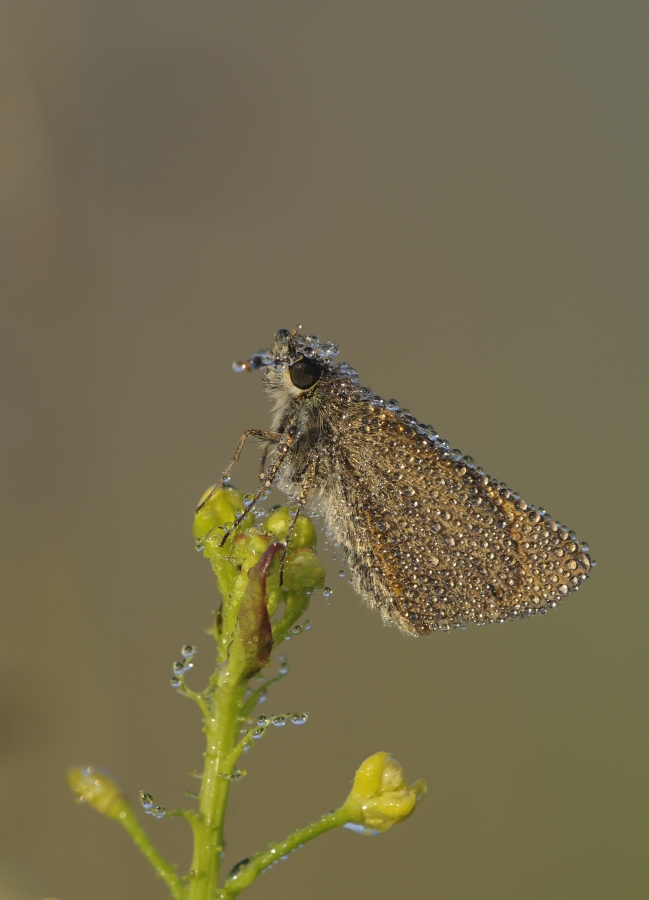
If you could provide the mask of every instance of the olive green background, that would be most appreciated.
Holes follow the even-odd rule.
[[[646,2],[459,2],[136,0],[5,1],[0,16],[0,292],[2,299],[2,617],[0,665],[0,898],[10,900],[163,899],[167,892],[116,825],[73,803],[62,777],[68,764],[92,762],[113,771],[133,799],[142,787],[168,808],[182,804],[203,747],[197,710],[170,689],[171,664],[187,640],[201,648],[190,684],[199,686],[209,673],[210,644],[203,632],[216,598],[208,565],[194,550],[190,530],[194,501],[219,476],[245,427],[266,427],[270,417],[258,375],[234,376],[230,364],[268,344],[276,328],[296,325],[334,341],[370,388],[403,404],[494,475],[576,531],[600,565],[577,595],[547,617],[414,640],[382,625],[337,575],[340,562],[323,555],[333,595],[312,600],[313,630],[286,646],[293,670],[262,711],[308,710],[307,726],[273,730],[246,760],[249,776],[232,791],[226,866],[340,803],[361,760],[380,749],[394,753],[410,779],[427,778],[430,794],[409,821],[374,839],[343,831],[325,835],[256,882],[249,898],[434,898],[438,900],[646,897],[647,891],[647,493],[648,81],[649,7]],[[145,819],[158,845],[185,868],[190,860],[186,823]],[[249,450],[232,482],[247,489],[256,484],[257,453]]]

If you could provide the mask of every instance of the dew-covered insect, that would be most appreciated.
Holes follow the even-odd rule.
[[[264,444],[260,490],[250,502],[251,508],[274,484],[290,495],[292,524],[305,504],[323,516],[326,530],[344,550],[355,589],[391,623],[412,634],[424,634],[470,623],[492,623],[546,612],[583,583],[592,568],[588,547],[541,509],[530,506],[504,484],[496,481],[437,435],[433,427],[421,424],[394,400],[384,400],[359,384],[358,374],[349,364],[334,362],[337,346],[282,329],[276,333],[273,347],[234,365],[235,371],[264,370],[264,384],[274,403],[271,431],[249,430],[243,435],[217,489],[226,480],[248,437],[258,437]]]

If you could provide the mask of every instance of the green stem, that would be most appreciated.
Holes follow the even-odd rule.
[[[147,834],[138,821],[132,809],[125,807],[117,820],[126,831],[137,846],[153,867],[157,876],[165,881],[175,900],[183,900],[185,890],[183,884],[174,867],[163,858],[153,845]]]
[[[217,891],[221,858],[224,845],[224,820],[230,784],[229,779],[223,777],[225,760],[230,756],[235,745],[241,711],[241,703],[246,684],[241,684],[229,689],[219,686],[214,697],[214,713],[206,720],[204,728],[207,739],[203,777],[199,800],[199,814],[192,824],[194,835],[194,849],[187,900],[214,900]]]
[[[282,842],[271,846],[269,850],[254,856],[251,861],[236,872],[225,884],[221,894],[222,900],[230,900],[235,897],[252,883],[265,868],[308,841],[333,828],[342,826],[352,820],[349,811],[343,806],[307,826],[292,833]]]

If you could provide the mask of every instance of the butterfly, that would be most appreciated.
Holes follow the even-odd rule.
[[[275,485],[290,497],[291,529],[304,506],[323,517],[328,536],[343,548],[354,589],[391,624],[412,635],[423,635],[472,623],[494,623],[547,612],[582,584],[593,566],[588,547],[544,511],[527,504],[519,495],[490,477],[469,458],[440,438],[433,427],[421,424],[394,400],[386,401],[359,383],[359,375],[349,364],[333,362],[339,351],[335,344],[283,329],[276,332],[273,346],[232,367],[238,372],[262,369],[265,388],[273,403],[271,430],[250,429],[242,437],[223,478],[201,505],[226,481],[249,436],[264,443],[260,488],[251,503],[251,508]],[[237,527],[245,512],[232,525]]]

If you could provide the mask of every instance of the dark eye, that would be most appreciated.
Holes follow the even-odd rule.
[[[300,389],[304,390],[313,386],[318,380],[322,371],[321,367],[316,363],[310,360],[303,358],[293,364],[290,368],[290,376],[293,384]]]

